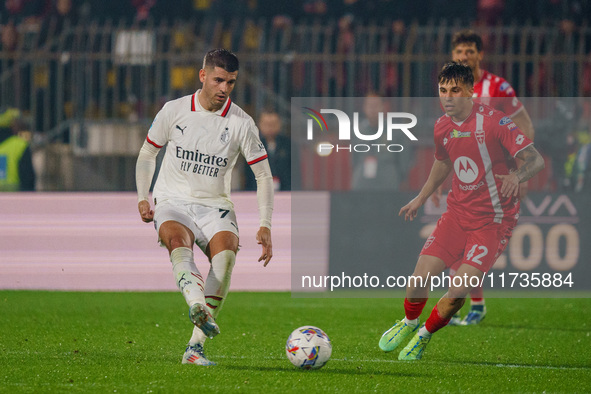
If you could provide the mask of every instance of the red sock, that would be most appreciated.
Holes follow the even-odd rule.
[[[440,329],[444,327],[449,323],[450,319],[443,319],[440,315],[436,304],[425,324],[425,328],[431,333],[434,333]]]
[[[427,301],[428,300],[426,300],[422,302],[415,302],[417,303],[410,302],[405,297],[404,304],[405,314],[407,319],[409,320],[413,320],[417,318],[421,315],[423,309]]]
[[[474,287],[470,292],[470,296],[472,301],[475,302],[479,302],[483,301],[483,288],[479,286],[480,287]]]

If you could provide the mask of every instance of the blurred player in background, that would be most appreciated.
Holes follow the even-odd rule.
[[[166,103],[155,118],[139,154],[136,167],[139,212],[144,223],[154,221],[161,244],[168,249],[176,283],[189,306],[189,316],[195,327],[182,360],[183,364],[214,365],[203,353],[203,345],[207,337],[212,338],[220,332],[215,320],[227,294],[239,244],[239,235],[236,217],[230,197],[231,173],[240,153],[245,157],[256,177],[260,224],[256,239],[262,246],[262,254],[259,260],[266,266],[272,258],[271,219],[273,204],[273,181],[265,150],[258,136],[258,130],[252,118],[230,100],[229,96],[235,86],[239,65],[237,57],[226,49],[217,49],[206,53],[199,77],[203,87],[193,94]],[[209,274],[205,280],[194,263],[193,244],[197,244],[207,257],[210,264]],[[152,211],[149,199],[149,189],[155,169],[157,152],[167,144],[166,152],[153,192],[155,207]]]
[[[413,161],[412,148],[405,146],[403,151],[392,154],[383,150],[351,155],[352,169],[351,190],[399,190],[400,186],[406,179],[406,175],[409,170],[409,166]],[[380,114],[389,112],[389,101],[370,91],[366,95],[363,102],[363,110],[358,129],[368,132],[379,129]],[[384,132],[381,137],[373,142],[385,144],[401,144],[406,137],[401,133],[394,133],[391,140],[387,140],[387,136]],[[361,143],[367,142],[356,138],[356,142]]]
[[[486,104],[491,106],[495,109],[503,112],[513,120],[527,137],[533,140],[534,136],[534,128],[530,117],[526,109],[516,96],[516,92],[506,80],[481,68],[480,64],[484,57],[483,44],[481,37],[471,30],[463,30],[454,34],[452,38],[452,61],[464,63],[470,67],[474,76],[474,97],[482,98],[477,102]]]
[[[480,97],[479,103],[483,103],[503,112],[511,119],[530,140],[534,141],[534,128],[530,117],[523,104],[519,101],[513,88],[506,80],[481,68],[480,64],[484,55],[482,38],[472,30],[463,30],[454,34],[452,38],[452,60],[468,65],[473,73],[475,83],[473,97]],[[487,313],[482,287],[475,287],[471,292],[470,310],[463,320],[459,312],[452,318],[450,325],[467,325],[480,323]],[[527,192],[527,182],[520,184],[520,197],[524,198]],[[441,194],[441,187],[433,196],[433,200],[438,207]],[[461,261],[450,269],[450,274],[454,274]],[[522,165],[519,160],[516,165]]]
[[[291,138],[287,135],[283,134],[283,123],[278,113],[271,109],[265,109],[261,113],[258,119],[258,125],[261,140],[264,145],[268,155],[269,164],[272,169],[275,191],[291,191]],[[245,190],[256,190],[256,181],[251,171],[247,170],[245,174]]]
[[[440,102],[446,114],[437,120],[434,130],[435,160],[428,179],[417,197],[400,209],[399,215],[404,215],[405,220],[413,220],[421,207],[453,171],[452,189],[447,197],[447,210],[438,221],[436,227],[421,251],[413,276],[423,278],[419,281],[409,281],[404,302],[405,317],[384,333],[379,342],[379,347],[386,352],[392,351],[408,337],[415,334],[398,356],[399,360],[417,360],[421,358],[432,334],[446,325],[463,304],[472,287],[488,272],[505,248],[517,222],[520,205],[518,196],[520,183],[527,181],[544,167],[544,160],[534,147],[533,142],[512,123],[504,123],[508,118],[503,113],[485,105],[475,105],[472,98],[474,81],[472,71],[467,65],[454,62],[445,65],[438,77]],[[423,326],[419,326],[419,317],[427,301],[429,292],[429,278],[439,275],[458,260],[462,261],[455,275],[463,280],[452,282],[447,292],[437,303]],[[514,156],[525,162],[520,168],[516,169]]]
[[[7,191],[34,191],[36,179],[32,158],[32,153],[29,141],[18,134],[28,129],[21,118],[21,114],[19,110],[15,108],[10,108],[0,114],[0,192]]]

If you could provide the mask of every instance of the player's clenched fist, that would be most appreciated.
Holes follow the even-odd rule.
[[[152,222],[154,217],[154,212],[151,208],[149,202],[145,200],[138,202],[138,209],[141,216],[142,220],[143,221],[147,223]]]

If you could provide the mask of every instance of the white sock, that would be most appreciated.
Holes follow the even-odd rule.
[[[205,290],[207,306],[212,314],[216,319],[222,307],[230,286],[232,272],[236,258],[236,254],[230,250],[225,250],[212,257],[210,270],[207,277],[205,285]]]
[[[173,272],[177,286],[182,293],[188,305],[190,306],[196,303],[205,304],[204,289],[204,282],[202,277],[193,260],[193,253],[191,249],[186,247],[180,247],[173,250],[170,256],[173,268]]]
[[[201,344],[202,346],[207,338],[206,336],[201,329],[195,326],[193,329],[193,331],[189,344],[190,345],[192,346],[196,344]]]
[[[416,327],[419,323],[419,318],[418,318],[411,320],[410,320],[405,317],[404,318],[404,322],[408,325],[414,327]]]
[[[236,254],[232,251],[226,250],[217,254],[212,258],[210,270],[205,284],[206,304],[213,316],[217,318],[228,292],[230,284],[232,270],[235,264]],[[194,327],[192,335],[188,345],[203,344],[207,338],[201,329]]]
[[[425,325],[424,325],[419,329],[418,334],[420,336],[426,338],[430,338],[432,334],[427,330]]]

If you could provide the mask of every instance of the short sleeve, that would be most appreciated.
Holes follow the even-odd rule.
[[[491,104],[494,108],[503,112],[511,116],[518,112],[518,111],[522,109],[523,105],[517,97],[515,91],[509,83],[508,81],[502,80],[493,93],[494,99],[491,100]]]
[[[153,121],[148,132],[147,139],[148,142],[157,148],[161,148],[168,142],[170,129],[168,119],[168,103],[166,103],[156,116]]]
[[[514,157],[520,151],[529,145],[533,143],[517,126],[508,116],[505,116],[500,119],[496,120],[495,129],[499,139],[504,148]]]
[[[246,123],[243,137],[241,141],[241,152],[246,159],[247,163],[251,165],[261,161],[267,158],[267,153],[265,148],[259,137],[259,131],[251,117]]]
[[[441,161],[445,160],[449,158],[449,155],[443,144],[447,143],[444,141],[445,137],[438,133],[435,133],[434,139],[435,147],[435,158],[440,161]]]

